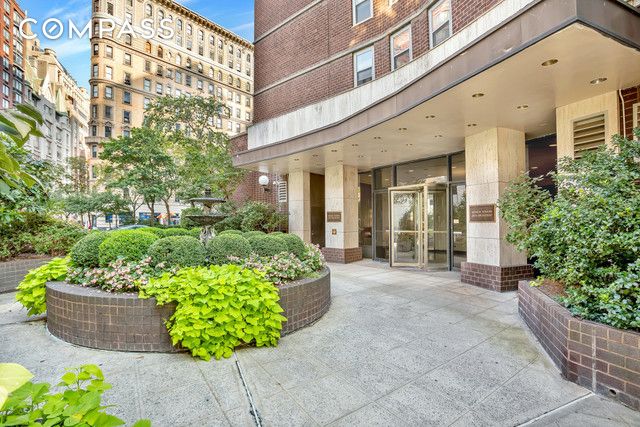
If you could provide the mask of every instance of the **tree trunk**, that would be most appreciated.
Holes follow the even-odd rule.
[[[167,218],[167,225],[171,225],[171,213],[169,200],[168,198],[164,200],[166,210]]]

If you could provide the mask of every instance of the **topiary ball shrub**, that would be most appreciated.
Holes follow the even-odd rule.
[[[169,228],[162,230],[161,237],[182,236],[189,236],[190,234],[189,230],[182,228],[177,227],[175,228]]]
[[[255,236],[265,236],[266,234],[265,232],[257,230],[253,231],[250,231],[243,233],[244,237],[248,239]]]
[[[239,230],[234,230],[231,229],[222,231],[221,232],[217,234],[220,235],[233,234],[243,236],[244,234],[243,232]]]
[[[143,230],[146,232],[151,233],[159,237],[164,237],[164,229],[153,227],[150,227],[146,228],[141,228],[137,230]]]
[[[158,240],[149,247],[148,254],[151,259],[151,265],[155,266],[162,263],[169,267],[174,267],[176,266],[185,267],[204,266],[206,259],[206,252],[204,247],[198,239],[190,236],[169,236]]]
[[[106,239],[99,245],[99,264],[104,267],[120,258],[130,261],[138,261],[146,258],[149,247],[159,238],[153,234],[147,231],[135,230],[123,230],[110,233]]]
[[[197,227],[197,228],[188,229],[187,232],[189,236],[194,237],[199,239],[202,232],[202,228]]]
[[[269,233],[269,235],[276,236],[284,235],[286,233],[284,233],[280,231],[276,231]]]
[[[99,267],[99,247],[110,235],[105,232],[97,231],[90,233],[77,242],[72,248],[70,252],[70,257],[73,265],[77,267],[90,268]]]
[[[207,245],[207,253],[210,261],[213,264],[221,265],[230,263],[228,257],[231,256],[242,258],[246,258],[250,256],[252,252],[251,246],[247,239],[240,235],[233,233],[227,233],[225,234],[220,234],[209,241]]]
[[[274,236],[285,242],[286,245],[289,252],[295,255],[298,259],[302,259],[306,255],[306,250],[305,245],[302,239],[298,236],[294,234],[282,234]]]
[[[252,250],[257,255],[263,257],[269,257],[274,256],[283,252],[288,252],[287,243],[277,236],[263,235],[255,235],[248,239]]]

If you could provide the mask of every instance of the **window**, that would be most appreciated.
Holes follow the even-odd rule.
[[[181,19],[178,19],[176,24],[177,30],[181,32],[183,29],[183,23]]]
[[[125,91],[123,93],[123,103],[126,104],[131,104],[131,92]]]
[[[132,35],[130,34],[125,34],[125,44],[129,45],[130,47],[132,44]]]
[[[127,72],[124,73],[124,78],[123,80],[125,85],[131,85],[131,74]]]
[[[150,98],[146,98],[145,96],[143,103],[145,110],[148,107],[151,102]]]
[[[352,0],[353,6],[353,25],[356,25],[365,21],[369,19],[373,16],[373,0]]]
[[[131,119],[131,112],[126,110],[124,111],[123,112],[123,123],[128,124],[130,123]]]
[[[182,59],[181,55],[177,54],[179,55],[176,55],[176,59],[175,61],[176,65],[181,66],[182,64]]]
[[[151,17],[153,14],[153,9],[151,4],[147,3],[145,6],[145,17]]]
[[[406,64],[412,60],[412,51],[411,28],[408,26],[391,36],[391,43],[392,69],[398,68]]]
[[[91,157],[93,158],[97,158],[98,156],[98,146],[95,144],[94,143],[91,147]]]
[[[131,55],[128,53],[124,53],[124,59],[123,61],[125,65],[131,65]]]
[[[145,45],[145,52],[150,54],[151,53],[152,47],[150,42],[146,42]]]
[[[151,72],[151,62],[149,61],[145,61],[144,71],[145,70],[147,72]]]
[[[110,106],[105,106],[105,119],[112,119],[112,114],[113,108]]]
[[[185,84],[190,87],[192,86],[192,76],[190,75],[186,75],[185,78]]]
[[[146,91],[150,91],[151,89],[151,80],[145,78],[143,82],[143,89]]]
[[[113,47],[108,45],[106,46],[105,47],[105,56],[108,58],[113,58]]]
[[[163,93],[163,85],[160,83],[156,83],[156,92],[158,95],[162,95]]]
[[[188,35],[192,35],[193,29],[191,24],[187,24],[186,29],[186,34]]]
[[[157,55],[159,58],[163,58],[164,54],[163,53],[163,48],[159,46],[158,45],[157,51]]]
[[[374,76],[374,65],[373,61],[374,57],[374,51],[372,46],[354,54],[354,68],[355,86],[358,86],[373,80]]]
[[[91,108],[91,117],[92,119],[96,119],[98,116],[98,106],[96,105],[92,105]]]
[[[112,127],[109,125],[105,125],[104,130],[104,136],[107,138],[111,138],[112,136]],[[95,179],[95,176],[94,177]]]
[[[175,79],[176,83],[182,84],[182,72],[178,71],[176,71],[175,74]]]
[[[113,88],[110,86],[106,86],[105,89],[105,98],[108,99],[113,99]]]
[[[125,19],[129,24],[133,24],[133,17],[131,13],[130,12],[126,12],[125,15]]]
[[[93,137],[97,137],[97,127],[96,125],[92,125],[91,128],[91,136]]]
[[[98,44],[94,44],[93,47],[93,53],[94,55],[98,55],[99,53],[99,46]]]
[[[93,78],[97,78],[99,75],[99,66],[97,64],[93,64],[92,69],[92,76]]]
[[[106,66],[105,69],[105,78],[108,80],[112,80],[113,78],[113,68],[109,66]]]
[[[430,46],[433,48],[438,45],[451,36],[452,29],[451,16],[451,7],[450,0],[441,0],[429,9]]]

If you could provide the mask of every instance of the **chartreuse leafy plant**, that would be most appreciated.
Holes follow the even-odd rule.
[[[29,272],[24,279],[19,285],[16,300],[22,304],[28,311],[29,316],[41,314],[46,311],[46,283],[52,281],[62,281],[66,279],[68,269],[70,262],[69,257],[65,258],[56,258],[44,265]]]
[[[261,346],[276,346],[285,317],[280,314],[284,311],[279,304],[279,294],[275,286],[264,278],[264,274],[254,270],[244,269],[235,265],[188,268],[183,269],[174,274],[167,273],[159,278],[153,278],[141,289],[140,298],[155,297],[159,306],[176,301],[177,305],[174,315],[165,323],[174,345],[180,344],[194,355],[208,361],[212,355],[217,359],[231,356],[235,347],[243,343]]]
[[[51,393],[51,385],[47,383],[33,383],[29,380],[34,376],[29,371],[20,365],[12,363],[1,363],[0,368],[0,426],[86,426],[107,427],[125,425],[124,421],[105,412],[106,406],[101,405],[101,398],[104,391],[110,389],[111,385],[104,382],[103,372],[95,365],[84,365],[78,368],[67,370],[58,386],[64,390],[59,393]],[[147,427],[152,424],[147,420],[139,420],[133,427]]]
[[[615,136],[612,147],[603,147],[578,159],[561,159],[558,172],[553,178],[559,191],[553,201],[535,188],[535,182],[522,177],[512,184],[500,201],[501,216],[512,226],[508,239],[520,249],[527,250],[544,278],[555,280],[564,285],[566,295],[558,298],[574,315],[620,328],[640,330],[640,142]],[[640,139],[640,129],[635,129],[636,136]]]

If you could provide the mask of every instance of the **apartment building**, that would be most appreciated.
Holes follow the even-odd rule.
[[[58,59],[56,53],[51,49],[41,47],[38,39],[27,40],[25,71],[25,102],[35,107],[43,117],[44,123],[41,130],[44,137],[32,137],[25,146],[30,151],[33,158],[51,162],[69,173],[69,158],[74,157],[85,158],[85,139],[88,134],[89,98],[86,89],[80,87]]]
[[[19,25],[26,15],[15,0],[3,0],[2,11],[2,19],[0,23],[0,43],[2,47],[2,94],[0,97],[0,108],[5,109],[10,108],[15,104],[21,104],[24,100],[24,78],[25,56],[25,44],[19,30]]]
[[[255,121],[246,134],[235,138],[235,165],[260,173],[277,173],[288,176],[289,231],[322,246],[328,261],[349,262],[367,257],[398,267],[461,271],[461,280],[494,290],[514,290],[519,279],[532,273],[526,257],[505,240],[505,225],[499,218],[496,202],[509,181],[527,169],[538,176],[554,169],[560,156],[575,156],[609,142],[614,134],[628,134],[640,121],[640,12],[637,1],[585,0],[255,0]]]
[[[218,120],[216,127],[230,135],[243,134],[253,119],[253,47],[251,43],[174,1],[166,0],[141,1],[127,0],[96,0],[92,2],[94,29],[91,40],[91,60],[89,136],[87,142],[92,179],[96,178],[96,166],[103,141],[129,133],[131,129],[142,125],[145,108],[154,98],[165,95],[179,96],[186,95],[214,96],[226,104],[230,112],[229,116]],[[150,20],[157,30],[152,38],[143,37],[145,20]],[[99,33],[100,20],[114,20],[114,31]],[[121,33],[122,27],[131,25],[136,35]],[[167,27],[171,28],[174,37],[167,37],[170,33]],[[181,207],[178,203],[173,212],[178,212]],[[145,213],[141,211],[141,218],[145,218]]]

